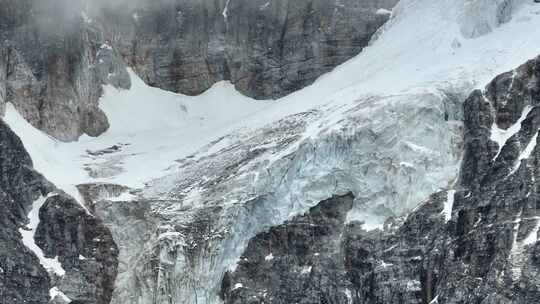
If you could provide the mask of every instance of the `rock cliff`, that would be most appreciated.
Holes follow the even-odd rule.
[[[38,304],[49,303],[87,303],[104,304],[110,302],[116,276],[118,250],[107,227],[78,202],[58,189],[32,168],[32,161],[18,137],[14,134],[4,122],[0,121],[0,204],[2,208],[2,216],[0,222],[0,304],[25,303]]]
[[[101,30],[84,23],[77,5],[60,1],[3,0],[0,10],[0,32],[1,42],[0,63],[2,75],[1,103],[11,102],[25,118],[37,128],[63,141],[75,140],[82,134],[96,136],[107,130],[108,126],[107,116],[97,107],[103,84],[110,84],[129,89],[130,82],[129,77],[121,60],[106,42]]]
[[[154,1],[139,5],[128,11],[119,11],[109,7],[104,8],[105,24],[111,25],[112,39],[128,63],[149,84],[168,90],[192,95],[201,93],[218,81],[229,80],[244,94],[259,99],[279,98],[312,83],[316,78],[359,53],[368,43],[373,35],[390,17],[389,11],[397,1],[393,0],[344,1],[308,0],[230,0],[208,1],[189,0],[185,1]]]
[[[109,124],[106,116],[98,107],[103,85],[112,85],[118,88],[130,88],[130,80],[125,65],[131,67],[147,84],[171,91],[193,95],[202,93],[218,81],[230,80],[241,93],[260,99],[279,98],[313,83],[316,78],[359,53],[368,43],[373,35],[390,17],[389,10],[398,0],[340,1],[334,3],[326,0],[276,1],[250,0],[190,1],[99,1],[95,2],[58,0],[37,1],[31,0],[3,0],[0,10],[0,81],[0,105],[10,102],[36,127],[63,141],[73,141],[83,134],[97,136],[108,130]]]

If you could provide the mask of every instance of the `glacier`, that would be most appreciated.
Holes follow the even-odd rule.
[[[438,190],[451,189],[457,177],[462,151],[462,102],[472,89],[482,87],[495,76],[510,69],[540,53],[540,5],[524,0],[401,0],[393,10],[391,18],[362,53],[319,79],[311,86],[278,100],[256,101],[239,94],[230,83],[220,82],[200,96],[190,97],[149,87],[131,71],[132,88],[128,91],[106,86],[99,105],[111,122],[110,130],[96,139],[84,136],[74,143],[58,142],[32,127],[8,103],[5,120],[22,139],[38,170],[59,187],[87,206],[91,205],[110,227],[120,250],[120,264],[113,303],[219,303],[218,289],[224,272],[234,268],[250,238],[264,230],[302,213],[332,195],[353,192],[356,198],[348,219],[362,221],[366,230],[381,228],[387,218],[405,214]],[[104,190],[91,198],[80,191],[84,184],[119,185],[120,190]]]

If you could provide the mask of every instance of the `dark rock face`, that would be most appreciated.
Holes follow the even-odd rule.
[[[117,271],[117,263],[118,250],[112,238],[111,232],[103,224],[101,220],[87,212],[71,197],[62,194],[49,197],[40,211],[40,224],[37,229],[35,238],[36,244],[42,248],[45,253],[51,256],[58,256],[67,274],[58,282],[58,286],[71,300],[76,300],[80,303],[109,303],[111,298]]]
[[[104,10],[104,22],[113,30],[113,42],[127,61],[145,81],[154,86],[173,91],[192,95],[201,93],[217,81],[231,80],[242,93],[258,99],[278,98],[293,92],[312,83],[316,78],[359,53],[379,27],[387,21],[389,14],[378,12],[380,8],[391,9],[398,0],[369,0],[365,1],[349,0],[336,2],[324,0],[288,0],[268,1],[264,0],[166,1],[162,0],[141,5],[126,13],[109,8]]]
[[[88,212],[77,202],[57,189],[32,168],[32,162],[19,139],[4,122],[0,121],[0,202],[3,211],[0,220],[0,303],[48,303],[50,298],[49,291],[52,287],[57,287],[75,303],[109,303],[116,276],[118,250],[112,239],[111,233],[100,220]],[[48,273],[34,253],[24,245],[19,231],[27,222],[27,215],[33,204],[41,195],[48,197],[39,211],[39,224],[35,232],[34,241],[42,250],[46,258],[58,258],[66,274],[61,277]]]
[[[346,288],[342,284],[347,282],[344,261],[344,253],[341,249],[340,236],[344,231],[347,212],[352,208],[353,195],[349,194],[341,197],[337,196],[322,202],[307,213],[257,236],[251,240],[234,273],[226,273],[222,287],[222,295],[227,303],[259,303],[263,302],[280,303],[318,303],[322,299],[346,303],[346,294],[335,294],[335,290]]]
[[[260,235],[252,240],[236,270],[224,277],[222,295],[226,303],[419,303],[540,303],[540,206],[538,202],[538,160],[540,156],[537,133],[540,127],[540,58],[536,58],[516,70],[499,76],[483,91],[474,91],[464,105],[465,125],[465,151],[460,180],[455,189],[437,193],[406,217],[388,220],[383,230],[365,231],[356,221],[346,225],[341,221],[332,229],[334,233],[330,242],[313,227],[303,225],[306,217],[300,217]],[[310,288],[314,278],[327,282],[318,289]],[[276,235],[288,236],[287,242],[270,242]],[[314,265],[304,275],[296,265]],[[326,205],[337,214],[342,207],[338,204]],[[272,259],[262,257],[271,250],[264,248],[272,244]],[[321,249],[319,241],[329,247],[330,255]],[[312,252],[320,252],[317,263],[313,263]],[[279,231],[292,231],[278,235]]]
[[[4,304],[11,303],[46,303],[49,296],[48,292],[50,284],[48,274],[30,250],[23,245],[18,229],[26,219],[26,212],[33,202],[40,195],[48,192],[53,187],[44,181],[42,177],[32,169],[32,161],[17,136],[0,119],[0,204],[2,208],[2,216],[0,216],[0,303]]]
[[[74,140],[84,133],[95,137],[109,128],[106,116],[98,107],[98,101],[102,92],[101,84],[110,84],[123,88],[130,88],[130,80],[124,65],[118,55],[107,45],[100,28],[85,23],[81,14],[82,6],[73,1],[69,2],[54,0],[46,1],[18,0],[3,0],[0,6],[0,63],[0,102],[12,102],[20,113],[34,126],[64,141]]]

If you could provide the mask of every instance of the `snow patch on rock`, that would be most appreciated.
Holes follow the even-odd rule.
[[[57,288],[59,287],[54,287],[50,289],[49,293],[51,301],[57,300],[55,301],[60,301],[60,303],[66,303],[64,304],[70,303],[73,301],[68,297],[61,291]],[[56,303],[58,302],[53,302]]]
[[[445,221],[447,222],[451,220],[452,216],[452,212],[454,203],[454,198],[456,191],[454,190],[451,190],[447,191],[447,198],[445,202],[444,207],[443,213],[445,217]]]
[[[500,154],[502,149],[506,143],[509,139],[520,131],[522,122],[526,119],[532,108],[531,106],[526,106],[523,110],[521,115],[519,119],[512,125],[508,129],[503,129],[499,128],[496,122],[494,121],[492,126],[490,139],[498,144],[498,151],[494,158],[494,161]]]
[[[265,261],[270,261],[274,259],[274,257],[272,253],[268,254],[265,258]]]
[[[21,232],[23,244],[34,253],[39,260],[40,264],[49,272],[51,272],[61,277],[65,275],[65,271],[62,266],[62,264],[58,261],[58,257],[52,258],[47,258],[40,247],[36,244],[34,238],[36,230],[40,222],[39,215],[39,211],[46,201],[49,196],[43,196],[35,200],[28,215],[29,223],[26,227],[19,229],[20,234]]]
[[[538,240],[538,234],[540,230],[540,218],[537,218],[536,220],[536,224],[535,226],[528,236],[523,240],[523,244],[526,245],[531,245],[535,244]]]

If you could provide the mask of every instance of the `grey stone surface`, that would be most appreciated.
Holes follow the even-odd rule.
[[[89,213],[84,209],[72,198],[63,194],[49,197],[40,211],[40,224],[37,228],[35,237],[37,245],[43,249],[44,253],[52,257],[58,256],[67,275],[56,282],[56,286],[72,300],[78,303],[91,303],[102,304],[109,303],[111,298],[117,273],[118,259],[118,250],[110,231],[99,218]]]
[[[109,84],[124,88],[130,88],[130,80],[124,65],[118,54],[105,46],[106,42],[99,27],[86,23],[81,15],[82,7],[73,1],[50,0],[46,1],[20,0],[3,0],[0,6],[0,39],[1,43],[0,62],[0,85],[1,103],[12,102],[17,109],[32,125],[61,140],[68,141],[76,140],[82,134],[96,136],[108,129],[108,121],[104,114],[98,107],[98,101],[102,92],[101,84]]]
[[[31,206],[33,201],[42,194],[50,191],[51,185],[45,182],[41,176],[31,169],[32,161],[17,136],[0,119],[0,204],[2,211],[0,218],[0,303],[4,304],[13,303],[22,303],[37,304],[47,303],[50,283],[47,273],[32,252],[23,245],[18,229],[24,222],[26,218],[26,212]]]
[[[113,233],[114,240],[119,248],[119,255],[118,276],[115,284],[114,297],[110,303],[121,303],[127,300],[133,303],[155,303],[155,295],[150,296],[144,293],[147,288],[155,290],[157,295],[161,288],[158,279],[158,272],[161,267],[156,256],[160,249],[154,246],[150,241],[155,235],[158,228],[158,215],[152,212],[150,202],[144,200],[122,201],[112,199],[129,190],[129,189],[120,185],[101,183],[79,185],[78,187],[87,204],[97,216],[103,220]],[[126,298],[118,299],[118,294],[126,295]]]
[[[368,43],[371,37],[382,24],[388,20],[389,15],[377,13],[380,8],[391,9],[398,0],[348,0],[338,1],[316,0],[232,0],[206,1],[194,0],[182,1],[178,0],[166,1],[149,2],[122,11],[105,6],[104,23],[112,28],[113,43],[120,51],[130,66],[149,84],[165,89],[192,95],[201,93],[217,81],[230,80],[241,93],[260,99],[278,98],[311,84],[316,78],[359,53]]]
[[[376,12],[381,8],[390,9],[398,0],[346,0],[335,2],[323,0],[255,0],[184,1],[170,0],[129,2],[46,0],[2,0],[0,11],[0,111],[6,102],[12,102],[22,115],[36,127],[63,141],[76,140],[82,133],[97,137],[109,128],[107,118],[98,106],[102,83],[129,89],[130,81],[124,62],[131,67],[149,84],[163,89],[192,95],[201,93],[218,81],[230,79],[243,94],[261,99],[282,97],[312,83],[316,78],[359,53],[368,43],[373,34],[390,16]]]

